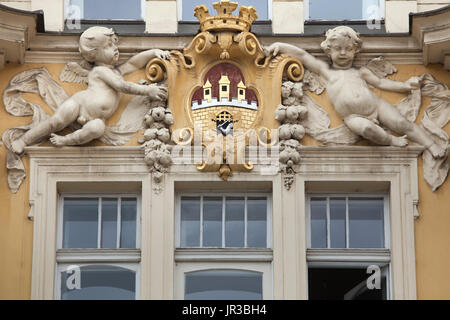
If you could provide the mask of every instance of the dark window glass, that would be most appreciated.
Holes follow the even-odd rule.
[[[387,299],[387,280],[383,273],[380,274],[380,289],[373,286],[371,290],[367,284],[367,280],[371,277],[373,273],[367,273],[366,269],[362,268],[309,268],[308,275],[308,288],[310,300],[383,300]],[[369,283],[374,284],[370,279]]]
[[[244,247],[245,235],[245,199],[242,197],[230,197],[226,199],[225,228],[225,247]]]
[[[121,198],[121,227],[120,248],[136,248],[136,238],[137,216],[136,218],[137,212],[137,202],[136,198]]]
[[[80,289],[70,289],[66,282],[72,283],[71,275],[74,275],[74,271],[61,273],[61,300],[132,300],[136,298],[136,276],[135,272],[124,268],[108,265],[90,265],[80,267]]]
[[[247,201],[247,220],[247,247],[258,247],[262,248],[267,247],[267,199],[264,197],[249,197]]]
[[[203,200],[203,247],[222,247],[222,197],[204,197]]]
[[[64,198],[63,227],[63,248],[98,248],[98,199],[86,198]]]
[[[200,246],[200,197],[181,197],[181,228],[180,232],[181,242],[181,246],[186,247],[196,247]]]
[[[326,248],[327,246],[327,202],[326,198],[311,198],[311,244],[311,248]]]

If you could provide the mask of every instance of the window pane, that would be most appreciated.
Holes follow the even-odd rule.
[[[63,248],[98,248],[98,199],[88,198],[64,198],[63,227]]]
[[[210,15],[214,16],[218,14],[217,13],[212,4],[220,0],[182,0],[182,16],[184,21],[199,21],[194,16],[194,8],[199,5],[207,5]],[[234,11],[234,15],[238,15],[240,6],[252,6],[256,8],[258,16],[258,20],[268,20],[268,0],[238,0],[239,7]]]
[[[352,248],[384,248],[384,200],[381,198],[377,199],[371,198],[349,198],[349,246]]]
[[[118,200],[114,198],[102,198],[102,213],[101,238],[102,236],[101,243],[101,248],[117,248],[117,220],[118,204]]]
[[[227,197],[226,200],[226,214],[225,237],[226,247],[245,247],[244,236],[245,236],[244,231],[245,226],[244,222],[245,210],[245,201],[244,197],[238,198]]]
[[[208,270],[189,273],[185,274],[185,300],[262,300],[262,274],[257,272],[233,270]]]
[[[345,198],[330,198],[330,234],[331,248],[346,248],[346,202]]]
[[[222,197],[204,197],[203,200],[203,247],[222,247]]]
[[[247,201],[247,242],[247,247],[258,247],[262,248],[267,247],[267,201],[266,197],[249,197]]]
[[[104,265],[91,265],[80,267],[80,289],[70,289],[74,283],[74,272],[69,273],[65,272],[61,272],[61,300],[131,300],[136,298],[136,275],[133,271],[120,267]]]
[[[367,272],[366,268],[309,268],[308,273],[308,288],[310,300],[383,300],[387,299],[387,280],[385,274],[382,273],[380,281],[380,288],[369,289],[367,285],[367,280],[372,274]]]
[[[327,211],[327,203],[326,198],[311,198],[311,244],[312,248],[327,248],[327,223],[326,219]]]
[[[340,1],[332,0],[309,0],[309,20],[356,20],[379,19],[385,15],[381,12],[380,1],[378,0],[338,0]]]
[[[122,198],[121,203],[121,223],[120,246],[122,248],[136,248],[136,230],[137,224],[136,220],[137,212],[137,202],[136,198]]]
[[[200,246],[200,197],[181,197],[181,228],[180,232],[181,246],[184,247],[196,247]]]
[[[143,2],[142,0],[71,0],[70,3],[69,14],[73,14],[76,12],[80,12],[83,19],[142,19],[142,10],[141,6]],[[76,16],[72,17],[69,15],[69,18],[77,18]]]

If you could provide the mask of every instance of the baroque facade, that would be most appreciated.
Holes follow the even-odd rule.
[[[450,218],[448,165],[450,105],[450,5],[448,1],[361,1],[355,17],[320,18],[317,1],[260,1],[253,7],[226,0],[198,5],[191,1],[136,1],[135,15],[119,21],[106,6],[90,8],[90,1],[0,1],[0,89],[1,93],[0,202],[0,299],[224,299],[450,299],[446,272],[450,263],[448,250]]]

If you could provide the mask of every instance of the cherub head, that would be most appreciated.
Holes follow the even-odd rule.
[[[323,50],[331,59],[335,68],[343,69],[347,69],[351,67],[355,56],[360,50],[362,45],[362,41],[359,36],[357,32],[351,28],[346,26],[340,26],[326,31],[326,39],[321,43],[321,47]]]
[[[118,43],[118,38],[112,29],[108,28],[95,26],[84,31],[80,37],[79,50],[84,59],[92,63],[99,65],[113,65],[117,64],[119,57],[119,53],[117,45]]]

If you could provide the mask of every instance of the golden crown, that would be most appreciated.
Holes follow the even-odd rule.
[[[245,7],[247,6],[241,6],[239,10],[239,16],[233,16],[232,14],[239,4],[236,2],[231,2],[228,0],[220,0],[222,1],[213,3],[213,7],[217,10],[218,16],[210,16],[207,6],[203,5],[197,6],[194,9],[194,15],[200,22],[200,28],[202,32],[213,30],[216,31],[250,31],[252,24],[258,17],[256,10],[253,6]]]

